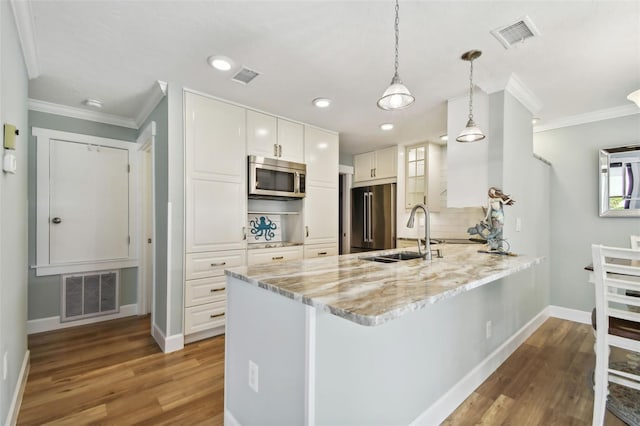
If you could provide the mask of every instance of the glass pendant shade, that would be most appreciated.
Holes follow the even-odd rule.
[[[640,90],[636,90],[628,95],[627,99],[633,102],[639,107],[640,107]]]
[[[378,107],[385,110],[393,110],[405,108],[412,104],[415,100],[407,88],[401,81],[396,73],[393,78],[389,87],[385,91],[377,103]]]
[[[465,127],[456,139],[456,141],[465,143],[466,142],[474,142],[479,141],[485,139],[485,135],[482,132],[479,127],[477,127],[473,119],[469,119]]]

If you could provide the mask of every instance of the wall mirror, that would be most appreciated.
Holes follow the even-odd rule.
[[[603,217],[640,217],[640,145],[601,149],[599,156],[599,214]]]

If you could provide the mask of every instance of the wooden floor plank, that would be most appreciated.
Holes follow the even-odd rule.
[[[147,425],[222,425],[224,421],[224,335],[187,345],[184,350],[164,355],[150,336],[149,317],[132,317],[29,336],[31,367],[18,419],[18,425],[142,424]],[[591,425],[593,394],[588,376],[596,361],[593,351],[594,338],[590,326],[550,318],[453,412],[443,424],[448,426],[483,425]],[[607,412],[606,426],[619,426],[625,424]],[[622,358],[625,354],[614,352],[613,357]]]

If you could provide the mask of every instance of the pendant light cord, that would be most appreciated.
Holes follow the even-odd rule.
[[[398,77],[399,60],[398,59],[399,53],[398,55],[399,48],[398,50],[399,42],[399,5],[398,0],[396,0],[395,9],[395,64],[394,62],[395,68],[395,77]]]
[[[469,106],[469,120],[473,120],[473,114],[472,110],[473,106],[473,60],[474,59],[470,60],[470,75],[469,79],[470,83]]]

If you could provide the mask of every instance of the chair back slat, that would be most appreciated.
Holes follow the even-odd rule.
[[[640,313],[613,308],[609,308],[608,311],[609,315],[607,316],[626,320],[640,323],[640,319]],[[640,325],[639,323],[639,329]]]
[[[623,279],[609,278],[605,278],[605,285],[609,287],[614,287],[619,289],[623,289],[635,291],[640,293],[640,281],[633,280],[629,279],[625,280]]]

